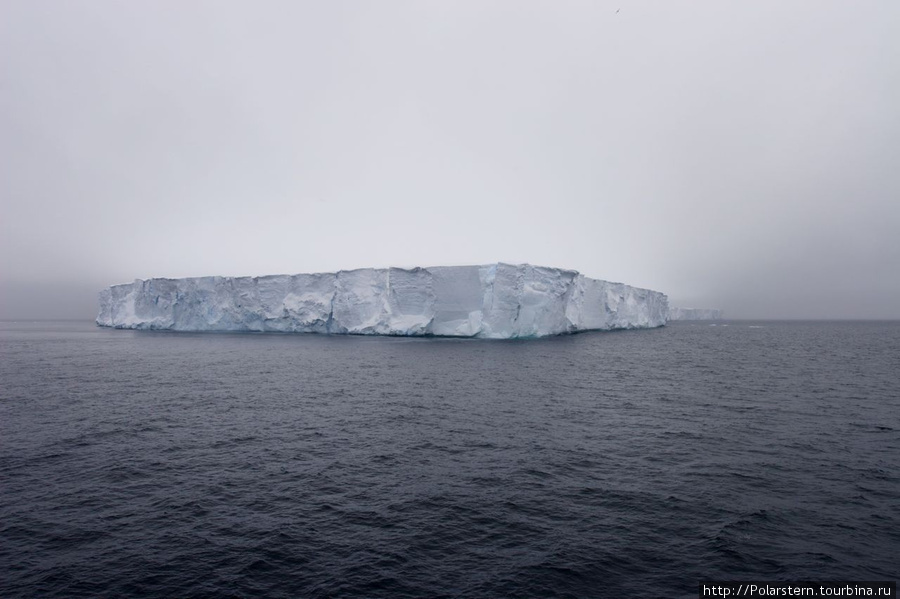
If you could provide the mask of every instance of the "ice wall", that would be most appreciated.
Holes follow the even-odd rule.
[[[581,331],[656,327],[664,325],[669,314],[667,297],[659,292],[588,278],[573,270],[501,263],[481,266],[448,266],[406,269],[361,269],[334,273],[238,277],[211,277],[137,280],[130,284],[110,286],[99,293],[98,325],[115,328],[190,331],[269,331],[347,334],[505,338],[536,337]]]

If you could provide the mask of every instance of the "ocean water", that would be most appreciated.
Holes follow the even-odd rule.
[[[106,330],[87,322],[0,322],[0,597],[693,597],[700,579],[813,580],[898,580],[900,562],[900,322],[733,322],[677,323],[655,330],[584,334],[526,341],[345,337],[263,334],[197,334]]]

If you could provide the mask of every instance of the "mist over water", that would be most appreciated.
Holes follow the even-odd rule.
[[[5,597],[184,596],[222,595],[288,597],[695,596],[698,579],[897,580],[900,531],[900,401],[896,373],[900,323],[734,322],[674,323],[660,329],[513,341],[138,332],[98,329],[91,323],[0,323],[0,538],[0,595]]]
[[[678,306],[720,308],[735,318],[900,318],[900,169],[895,168],[900,149],[899,2],[820,0],[575,1],[563,7],[531,0],[499,0],[489,3],[356,2],[332,3],[272,0],[262,7],[232,0],[148,3],[5,0],[0,4],[0,269],[0,318],[92,318],[98,289],[138,278],[289,274],[369,267],[523,263],[578,270],[587,276],[665,292]]]

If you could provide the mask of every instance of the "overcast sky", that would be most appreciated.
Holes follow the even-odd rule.
[[[578,269],[586,275],[661,290],[677,305],[724,308],[733,317],[900,317],[900,3],[895,0],[577,1],[140,2],[3,0],[0,9],[0,317],[95,317],[97,288],[138,278],[291,273],[363,267],[518,262]]]

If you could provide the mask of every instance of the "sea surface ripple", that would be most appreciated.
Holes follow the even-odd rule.
[[[87,322],[0,322],[0,597],[45,597],[695,597],[698,580],[898,580],[900,570],[900,322],[758,322],[732,321],[720,324],[674,323],[660,329],[507,341],[260,334],[200,334],[106,330]]]

